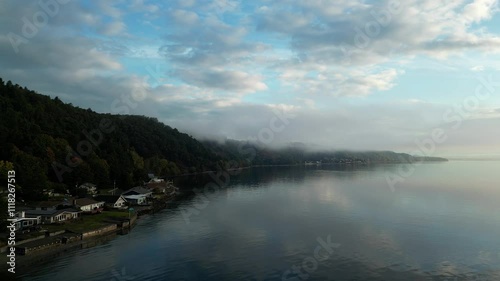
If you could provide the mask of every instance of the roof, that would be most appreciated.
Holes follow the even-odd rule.
[[[85,183],[81,185],[77,188],[96,188],[96,185],[91,183]]]
[[[89,205],[96,204],[103,202],[104,201],[97,201],[93,199],[89,198],[80,198],[75,200],[75,205],[80,206],[85,206]]]
[[[145,194],[152,193],[152,191],[143,187],[137,186],[139,187],[130,188],[132,189],[127,190],[121,194],[124,195],[130,193],[141,194]]]
[[[150,189],[161,188],[167,188],[169,187],[169,183],[167,182],[151,182],[146,184],[146,187]]]
[[[123,196],[119,195],[99,195],[95,197],[93,197],[97,200],[102,201],[106,203],[113,203],[113,204],[118,201],[119,198]]]
[[[127,195],[123,197],[126,199],[130,199],[135,200],[139,199],[144,198],[147,196],[143,194],[139,194],[137,195]]]
[[[67,208],[69,209],[51,210],[29,210],[25,211],[25,214],[28,216],[39,216],[37,215],[44,216],[49,216],[53,217],[66,212],[76,213],[80,213],[82,211],[71,208]]]

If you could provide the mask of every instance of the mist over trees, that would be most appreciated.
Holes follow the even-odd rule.
[[[64,103],[58,97],[50,98],[8,81],[4,82],[0,77],[0,173],[3,177],[8,170],[16,169],[17,195],[28,200],[43,198],[44,190],[52,189],[54,192],[65,193],[86,182],[97,184],[99,188],[108,188],[114,186],[125,189],[142,183],[150,173],[164,177],[215,170],[225,167],[235,168],[256,165],[289,165],[302,164],[306,161],[343,164],[349,163],[400,162],[415,161],[410,155],[391,152],[351,152],[347,151],[327,152],[307,152],[303,146],[294,144],[280,149],[272,149],[258,144],[244,141],[228,140],[222,142],[212,141],[199,141],[190,136],[160,122],[155,118],[140,116],[103,114]]]

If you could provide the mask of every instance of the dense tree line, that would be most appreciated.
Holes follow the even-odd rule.
[[[149,117],[102,114],[63,103],[58,97],[51,98],[29,90],[11,82],[0,80],[0,159],[12,164],[17,174],[20,194],[27,198],[40,198],[44,189],[52,189],[63,192],[85,182],[97,183],[100,188],[112,187],[115,181],[118,187],[126,188],[142,183],[150,172],[161,176],[169,176],[215,169],[223,163],[222,159],[192,137]]]

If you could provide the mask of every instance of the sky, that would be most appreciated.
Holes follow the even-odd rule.
[[[18,1],[0,1],[0,77],[80,107],[104,113],[147,115],[198,138],[253,140],[272,146],[301,142],[318,149],[386,150],[433,156],[500,156],[500,3],[492,0],[383,0],[379,1],[337,0],[251,0],[88,1],[64,0]]]

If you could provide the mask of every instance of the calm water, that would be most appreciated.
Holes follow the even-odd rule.
[[[30,280],[263,280],[500,280],[500,162],[452,162],[420,165],[412,175],[393,189],[387,185],[386,174],[397,172],[402,166],[392,165],[353,168],[341,167],[306,167],[256,168],[231,177],[229,187],[208,195],[208,203],[199,196],[187,195],[170,208],[157,214],[141,218],[137,226],[128,234],[91,248],[78,250],[52,259],[47,263],[34,267],[23,278]],[[197,215],[190,215],[188,224],[183,213],[197,206],[202,208]]]

